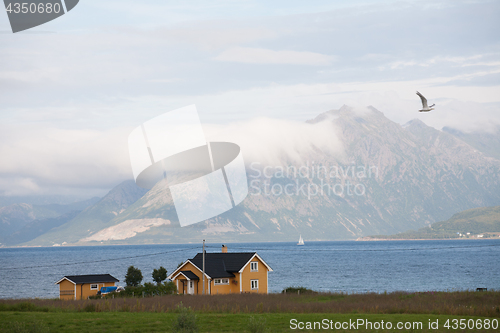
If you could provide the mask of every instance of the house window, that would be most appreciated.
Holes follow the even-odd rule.
[[[214,279],[214,284],[217,285],[228,285],[229,283],[229,279],[227,278],[224,278],[220,279]]]
[[[251,289],[254,290],[258,290],[258,280],[251,280]]]
[[[258,262],[251,262],[251,265],[250,270],[253,272],[258,271]]]
[[[98,288],[98,284],[91,284],[90,287],[91,290],[97,290]]]

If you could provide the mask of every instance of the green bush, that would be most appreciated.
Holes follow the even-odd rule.
[[[159,285],[158,287],[158,291],[162,294],[164,295],[167,294],[173,294],[177,292],[177,288],[174,282],[170,281],[171,282],[164,282],[164,283]]]
[[[86,305],[85,305],[81,311],[86,312],[98,312],[98,308],[95,303],[91,303]]]
[[[250,333],[264,333],[267,331],[266,328],[266,321],[264,318],[260,317],[257,318],[253,316],[251,316],[249,320],[248,328]]]
[[[36,306],[34,303],[24,301],[16,304],[0,304],[0,311],[10,311],[31,312],[48,312],[50,308],[46,307],[44,307]]]
[[[185,333],[194,333],[198,332],[198,329],[196,321],[196,316],[189,306],[188,308],[183,306],[182,301],[177,307],[175,311],[179,314],[173,324],[172,332]]]
[[[146,295],[150,296],[153,295],[158,295],[159,293],[158,289],[156,284],[150,283],[148,282],[147,284],[146,282],[142,288],[142,290],[145,294]],[[141,293],[142,295],[142,292]]]
[[[114,292],[106,295],[107,298],[112,298],[114,294],[114,298],[123,297],[132,297],[130,296],[138,297],[142,297],[143,291],[146,297],[153,296],[159,296],[163,295],[176,293],[177,290],[174,282],[165,282],[158,285],[151,283],[145,283],[144,286],[138,285],[140,286],[134,287],[130,286],[126,286],[124,290],[118,293]]]
[[[309,293],[318,293],[310,289],[308,289],[304,287],[288,287],[283,290],[282,293],[302,294]]]

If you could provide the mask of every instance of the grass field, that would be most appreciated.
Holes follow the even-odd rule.
[[[472,332],[498,332],[498,329],[473,329],[459,330],[447,329],[443,326],[447,320],[455,318],[468,320],[473,318],[475,324],[479,318],[483,322],[490,319],[466,316],[462,317],[442,315],[394,314],[318,314],[268,313],[255,315],[249,314],[205,313],[197,313],[197,321],[199,332],[250,332],[249,327],[250,316],[253,316],[265,321],[266,332],[284,332],[299,331],[303,332],[326,331],[319,329],[306,329],[307,322],[311,322],[311,326],[316,322],[322,323],[322,320],[333,321],[332,328],[326,330],[341,332],[359,331],[368,332],[391,332],[395,331],[428,332],[455,332],[459,331]],[[175,313],[156,313],[144,312],[134,313],[112,312],[89,313],[73,312],[2,312],[0,322],[0,332],[66,332],[71,333],[90,332],[94,333],[103,332],[170,332],[176,317]],[[363,324],[357,329],[342,329],[341,324],[335,330],[335,322],[344,323],[344,328],[348,327],[349,320],[353,323],[360,319],[368,321],[372,324],[371,329]],[[435,323],[438,319],[438,329],[429,329],[429,321]],[[398,322],[406,326],[411,329],[396,330],[396,326]],[[304,329],[291,329],[291,327],[299,327],[299,322],[303,322]],[[385,330],[376,328],[383,320]],[[387,329],[387,322],[392,322],[392,329]],[[298,320],[291,324],[292,319]]]
[[[206,296],[168,296],[145,298],[125,298],[73,301],[47,300],[0,300],[0,332],[9,332],[170,332],[173,324],[177,319],[180,303],[184,307],[191,307],[194,311],[199,332],[251,332],[249,324],[252,317],[257,321],[265,323],[266,332],[321,331],[318,325],[331,331],[342,332],[355,331],[372,332],[393,332],[397,331],[426,332],[497,332],[500,328],[494,329],[492,323],[500,321],[500,292],[490,291],[486,292],[438,292],[416,293],[360,294],[317,294],[313,293],[297,295],[283,294],[259,295],[253,294]],[[371,322],[372,330],[364,321],[356,331],[348,322],[356,323],[358,319]],[[465,329],[453,329],[453,318],[459,324],[461,318]],[[438,329],[429,328],[429,322],[434,323],[438,320]],[[409,329],[397,330],[397,324],[406,325]],[[483,328],[486,322],[490,323],[490,329]],[[392,328],[387,329],[387,322],[391,322]],[[449,320],[449,329],[443,326]],[[477,323],[481,323],[481,329],[477,329]],[[307,321],[312,326],[307,330]],[[315,331],[313,326],[317,322]]]

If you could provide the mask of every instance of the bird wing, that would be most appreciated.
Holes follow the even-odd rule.
[[[423,106],[424,109],[428,108],[427,100],[422,94],[417,91],[416,93],[421,99]]]

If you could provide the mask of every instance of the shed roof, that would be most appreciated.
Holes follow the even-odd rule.
[[[120,281],[109,274],[94,274],[92,275],[78,275],[64,276],[63,278],[56,282],[56,284],[60,283],[62,280],[66,279],[75,284],[92,283],[113,282],[118,282]]]

